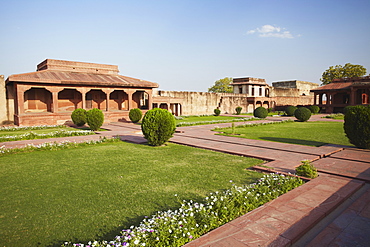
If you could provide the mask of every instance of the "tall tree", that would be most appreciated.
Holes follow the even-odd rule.
[[[322,85],[325,85],[331,83],[333,79],[347,78],[354,77],[358,77],[366,75],[366,68],[361,65],[355,65],[348,63],[347,62],[344,66],[340,65],[333,66],[329,67],[330,68],[325,71],[324,71],[320,80],[322,81]]]
[[[208,89],[208,92],[219,93],[232,93],[233,91],[233,87],[229,84],[233,82],[232,78],[228,77],[225,77],[225,78],[217,80],[214,84],[213,86]]]

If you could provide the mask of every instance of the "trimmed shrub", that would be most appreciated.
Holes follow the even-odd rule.
[[[155,108],[154,109],[147,111],[142,120],[141,128],[145,138],[147,139],[149,145],[156,146],[161,146],[170,139],[173,135],[175,131],[176,127],[175,119],[173,115],[165,109]]]
[[[294,106],[288,106],[285,110],[286,115],[289,116],[294,116],[295,109],[296,111],[298,108]]]
[[[236,114],[239,115],[241,114],[242,109],[243,108],[239,106],[237,107],[236,107],[235,111],[236,109]]]
[[[142,111],[138,108],[134,108],[136,109],[131,109],[129,113],[129,117],[132,122],[135,123],[139,122],[141,120],[142,116]]]
[[[219,109],[214,109],[214,114],[215,116],[219,116],[221,112]]]
[[[79,108],[73,111],[71,115],[71,118],[74,124],[78,126],[82,126],[87,122],[86,111],[85,109]]]
[[[344,123],[344,131],[346,135],[350,142],[357,147],[361,148],[370,149],[370,106],[363,106],[360,105],[356,106],[348,106],[345,108]]]
[[[318,176],[317,169],[307,160],[303,161],[301,161],[302,164],[295,169],[296,173],[296,175],[305,177],[310,178],[315,178]]]
[[[266,118],[268,114],[268,112],[266,108],[262,107],[259,107],[255,109],[253,113],[254,117],[261,118]]]
[[[104,115],[102,111],[100,109],[94,108],[95,109],[88,110],[86,114],[87,118],[87,123],[89,126],[91,130],[96,131],[101,127],[104,121]]]
[[[311,112],[308,108],[304,107],[299,107],[294,113],[294,115],[298,121],[304,122],[309,120],[311,116],[312,113]]]
[[[268,108],[267,111],[268,109],[268,113],[269,113],[273,112],[273,108]]]
[[[318,106],[314,105],[310,105],[309,107],[308,105],[308,109],[312,112],[310,113],[315,114],[319,113],[320,109]]]

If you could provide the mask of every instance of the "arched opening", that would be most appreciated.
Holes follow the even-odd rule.
[[[164,103],[161,103],[159,107],[159,108],[168,110],[168,104]]]
[[[365,93],[363,93],[361,97],[362,97],[362,104],[369,104],[369,96]]]
[[[147,109],[149,109],[149,94],[144,91],[136,91],[133,95],[133,107],[131,108]]]
[[[126,93],[122,90],[116,90],[111,93],[110,92],[109,101],[109,110],[128,110],[128,94]]]
[[[257,101],[256,104],[256,108],[261,107],[263,105],[261,101]]]
[[[58,93],[58,111],[63,112],[70,112],[78,108],[82,108],[82,94],[75,89],[64,89]]]
[[[259,96],[262,96],[262,87],[259,87]]]
[[[264,101],[262,106],[267,109],[269,108],[269,102],[268,101]]]
[[[171,104],[170,105],[170,111],[173,115],[178,116],[182,115],[181,114],[181,104],[177,103],[173,103]]]
[[[24,92],[24,108],[25,112],[51,112],[52,110],[52,93],[44,88],[32,88]]]
[[[265,97],[269,97],[269,89],[267,87],[265,90]]]
[[[102,90],[98,89],[91,89],[86,95],[86,109],[98,108],[98,109],[102,110],[106,110],[106,95]]]

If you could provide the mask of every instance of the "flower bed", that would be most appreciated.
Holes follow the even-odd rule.
[[[232,188],[221,192],[210,193],[203,204],[191,201],[180,201],[181,206],[178,210],[159,211],[150,218],[146,217],[138,226],[132,226],[128,229],[122,230],[121,235],[117,236],[111,241],[91,241],[86,245],[66,242],[64,246],[87,246],[91,247],[110,246],[181,246],[222,225],[258,207],[303,184],[301,179],[293,177],[275,174],[265,175],[256,183],[239,187],[233,185]]]
[[[58,130],[56,131],[42,134],[35,133],[31,131],[23,134],[17,135],[10,135],[0,136],[0,142],[14,141],[23,140],[42,139],[59,137],[80,136],[90,135],[94,134],[94,132],[90,130],[75,130],[71,131],[63,130]]]
[[[11,131],[28,130],[38,130],[42,129],[57,128],[67,128],[67,126],[63,125],[40,125],[38,126],[20,126],[22,127],[16,126],[10,126],[0,127],[0,131]]]
[[[34,151],[45,150],[56,150],[69,148],[87,145],[93,145],[102,143],[106,142],[110,142],[121,141],[117,138],[113,138],[109,139],[104,137],[97,140],[92,140],[84,142],[79,143],[75,142],[65,141],[57,143],[58,142],[48,142],[37,145],[33,144],[29,144],[24,147],[20,148],[6,148],[5,146],[1,146],[0,149],[0,156],[2,155],[18,153],[30,152]]]

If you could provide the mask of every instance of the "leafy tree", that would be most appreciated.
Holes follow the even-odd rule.
[[[325,85],[331,83],[333,79],[347,78],[354,77],[360,77],[366,75],[366,68],[361,65],[355,65],[348,63],[347,62],[344,66],[340,65],[332,66],[324,72],[323,71],[322,77],[320,80],[322,81],[322,85]]]
[[[233,82],[232,78],[228,77],[226,77],[222,79],[216,81],[214,85],[208,89],[208,92],[219,93],[232,93],[233,91],[233,87],[229,84]]]

